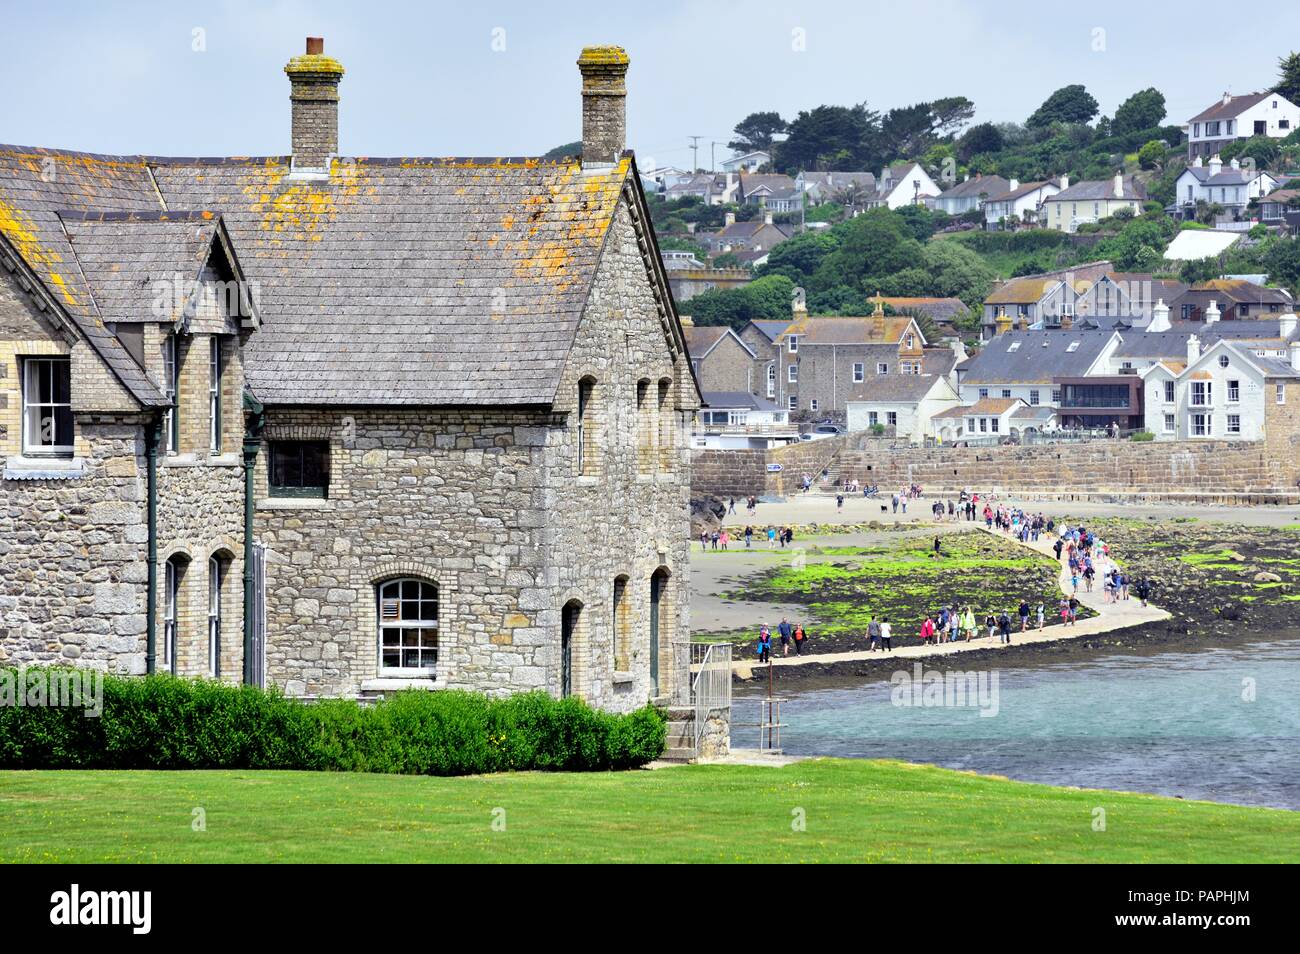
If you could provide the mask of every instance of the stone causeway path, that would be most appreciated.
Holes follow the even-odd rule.
[[[1135,596],[1113,603],[1107,603],[1101,582],[1103,564],[1098,564],[1097,582],[1092,593],[1085,592],[1082,581],[1077,596],[1081,603],[1099,614],[1079,621],[1074,626],[1050,625],[1040,632],[1035,628],[1022,634],[1017,630],[1018,620],[1013,621],[1012,647],[1092,636],[1171,618],[1170,612],[1149,603],[1145,608]],[[894,649],[888,654],[890,658],[917,659],[956,655],[964,652],[997,650],[1008,647],[996,638],[981,637],[972,640],[934,645],[921,645],[915,632],[896,630],[893,636]],[[776,654],[772,663],[777,667],[856,661],[877,658],[883,653],[865,650],[783,657]],[[752,640],[742,647],[748,658],[733,661],[733,674],[746,679],[752,678],[754,670],[763,668],[754,655]],[[1054,559],[1053,541],[1042,539],[1036,542],[1022,543],[999,531],[987,529],[980,523],[979,530],[1027,547]],[[1071,574],[1067,562],[1061,561],[1059,584],[1063,595],[1072,591]],[[1044,608],[1048,619],[1059,618],[1056,606],[1050,605]],[[1031,616],[1031,627],[1037,623]]]

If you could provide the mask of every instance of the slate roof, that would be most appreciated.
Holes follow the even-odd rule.
[[[1241,279],[1215,279],[1191,285],[1179,300],[1191,298],[1208,300],[1212,296],[1219,296],[1219,300],[1229,300],[1234,302],[1291,304],[1293,300],[1284,289],[1258,285]]]
[[[876,322],[874,318],[851,317],[823,317],[807,319],[800,333],[800,348],[806,345],[847,344],[886,344],[895,347],[913,320],[909,317],[883,317],[883,336],[876,334]]]
[[[1047,198],[1045,202],[1057,202],[1109,200],[1146,200],[1145,186],[1133,176],[1122,176],[1122,195],[1115,195],[1114,179],[1083,181],[1072,185],[1067,189]]]
[[[903,297],[873,296],[866,301],[873,305],[879,300],[896,312],[909,311],[928,315],[937,322],[949,322],[969,312],[967,307],[959,298],[939,297]]]
[[[1191,174],[1200,184],[1209,186],[1224,185],[1239,185],[1248,184],[1258,177],[1270,174],[1262,170],[1257,170],[1251,174],[1241,169],[1234,169],[1229,166],[1221,168],[1217,174],[1211,174],[1210,166],[1188,166],[1183,172]]]
[[[702,326],[688,325],[683,328],[689,355],[692,359],[700,359],[704,357],[725,337],[731,335],[740,346],[752,357],[756,357],[748,346],[735,335],[728,326]]]
[[[219,211],[249,281],[256,284],[264,322],[245,350],[245,367],[250,387],[264,402],[295,404],[550,404],[575,333],[610,223],[632,169],[630,155],[608,169],[584,170],[575,159],[359,159],[334,162],[326,180],[290,177],[288,158],[170,159],[99,156],[0,146],[0,230],[54,290],[119,377],[146,403],[167,403],[104,324],[75,251],[84,247],[98,280],[113,288],[100,228],[81,224],[67,239],[58,210],[160,212],[160,208]],[[156,264],[170,263],[186,246],[162,252],[140,239]],[[57,165],[50,183],[40,177],[46,157]],[[108,307],[127,308],[129,302],[114,291]]]
[[[1000,176],[993,175],[989,176],[979,176],[967,179],[957,184],[940,194],[938,198],[942,199],[976,197],[983,193],[989,198],[1005,195],[1009,191],[1010,181]]]
[[[923,348],[923,371],[927,374],[949,375],[956,364],[958,355],[951,348],[943,347],[927,348]]]
[[[781,410],[775,403],[767,399],[743,391],[741,392],[702,392],[703,407],[732,409],[739,408],[772,412],[776,412]]]
[[[1034,383],[1048,384],[1056,377],[1082,376],[1097,359],[1116,332],[1061,330],[1057,331],[1011,331],[999,335],[985,345],[981,351],[962,365],[961,385],[983,384]],[[1076,341],[1079,345],[1071,352],[1070,345]],[[1011,351],[1011,345],[1018,343],[1018,347]]]
[[[1210,107],[1188,120],[1189,123],[1234,118],[1269,96],[1269,92],[1265,91],[1229,97],[1227,104],[1221,98]]]
[[[784,320],[755,320],[750,323],[766,336],[771,341],[775,342],[785,331],[790,325],[792,321]]]
[[[209,258],[221,223],[218,215],[210,211],[191,212],[89,213],[58,213],[103,321],[125,323],[146,321],[179,320],[176,289],[160,300],[156,284],[182,282],[181,293],[188,293],[197,282]],[[170,306],[164,314],[158,310],[159,304]]]
[[[58,152],[28,147],[0,146],[0,235],[67,314],[88,343],[132,395],[145,406],[160,407],[169,403],[118,339],[107,329],[80,263],[60,220],[59,211],[161,211],[160,201],[143,162],[138,159]]]
[[[849,395],[847,400],[851,402],[872,403],[911,403],[918,402],[925,398],[940,379],[938,374],[902,374],[872,375],[868,374],[863,382],[854,386]]]

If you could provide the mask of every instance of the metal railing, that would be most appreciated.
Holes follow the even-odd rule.
[[[709,643],[691,642],[690,704],[694,709],[694,749],[699,752],[704,730],[710,711],[716,709],[731,709],[732,647],[730,643]]]

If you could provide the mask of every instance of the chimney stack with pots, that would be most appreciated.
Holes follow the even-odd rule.
[[[583,49],[577,62],[582,78],[582,162],[584,167],[614,165],[626,147],[625,81],[629,60],[624,48],[616,46],[591,46]]]
[[[1199,359],[1200,355],[1200,340],[1194,333],[1188,336],[1186,344],[1187,358],[1187,363],[1189,366]]]
[[[1295,371],[1300,371],[1300,341],[1294,341],[1289,344],[1290,360],[1290,365]]]
[[[1297,328],[1297,315],[1293,312],[1289,312],[1279,316],[1279,336],[1284,340],[1288,340],[1294,336]]]
[[[293,57],[284,69],[291,82],[291,140],[294,168],[322,170],[327,168],[330,157],[337,154],[339,149],[338,124],[338,87],[345,70],[338,60],[325,55],[323,37],[307,37],[305,54]]]
[[[1154,333],[1171,331],[1170,318],[1170,310],[1161,297],[1152,310],[1152,317],[1146,330]]]
[[[1215,300],[1211,300],[1205,312],[1205,322],[1207,326],[1220,320],[1221,316],[1221,312]]]
[[[1117,171],[1114,177],[1113,184],[1115,198],[1122,198],[1124,190],[1124,181],[1122,171]]]

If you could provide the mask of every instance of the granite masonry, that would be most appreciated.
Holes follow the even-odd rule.
[[[255,159],[162,159],[0,146],[0,639],[0,663],[74,663],[127,674],[159,671],[269,684],[298,697],[373,697],[401,689],[543,690],[620,711],[689,695],[688,600],[690,453],[684,436],[700,396],[651,227],[633,156],[624,150],[624,51],[612,46],[582,51],[583,156],[566,159],[359,159],[340,156],[337,115],[343,68],[315,39],[290,64],[293,155]]]

